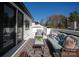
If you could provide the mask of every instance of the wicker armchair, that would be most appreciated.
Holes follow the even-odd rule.
[[[70,49],[62,48],[61,51],[61,57],[79,57],[79,49]]]

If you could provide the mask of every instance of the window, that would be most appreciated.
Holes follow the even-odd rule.
[[[26,29],[29,29],[29,21],[27,20],[26,19],[25,24]]]
[[[19,10],[18,13],[18,27],[23,27],[23,15]]]
[[[23,38],[23,15],[19,10],[17,14],[18,15],[17,19],[18,17],[17,22],[18,23],[17,26],[18,26],[17,31],[17,41],[20,42]]]
[[[15,36],[16,38],[15,31],[15,27],[16,21],[15,14],[15,10],[12,6],[5,4],[4,5],[4,13],[3,26],[3,48],[7,47],[12,44],[14,44]]]

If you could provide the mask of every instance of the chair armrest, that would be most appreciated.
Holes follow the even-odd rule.
[[[62,48],[61,51],[61,57],[78,57],[79,55],[79,49],[70,49]]]

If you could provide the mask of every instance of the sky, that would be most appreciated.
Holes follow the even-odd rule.
[[[24,3],[27,8],[31,14],[33,16],[34,20],[39,21],[41,21],[41,19],[45,19],[49,16],[54,15],[60,15],[69,16],[69,13],[75,11],[79,12],[79,2],[26,2]]]

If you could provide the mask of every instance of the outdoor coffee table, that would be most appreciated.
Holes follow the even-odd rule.
[[[41,51],[42,52],[42,56],[44,52],[44,45],[45,47],[44,40],[40,41],[38,40],[34,40],[33,49],[34,47],[34,55],[36,51]]]

